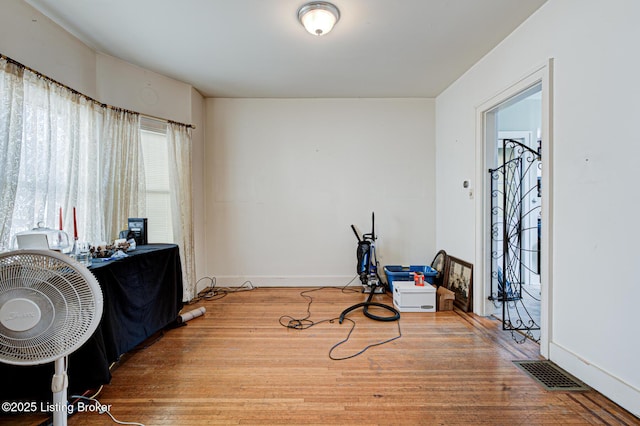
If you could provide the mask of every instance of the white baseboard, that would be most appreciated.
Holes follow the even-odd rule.
[[[355,274],[352,276],[339,275],[295,276],[216,276],[216,286],[225,287],[239,287],[249,280],[254,287],[343,287],[347,285],[354,287],[360,286],[360,282]],[[210,280],[202,280],[198,286],[197,292],[210,285]]]
[[[549,359],[556,364],[577,378],[627,410],[636,416],[640,418],[640,390],[616,377],[599,367],[587,361],[559,345],[552,342],[550,345]]]

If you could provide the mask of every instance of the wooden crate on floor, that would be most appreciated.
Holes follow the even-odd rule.
[[[449,311],[453,310],[453,305],[455,297],[454,292],[445,288],[441,286],[437,288],[436,301],[437,311]]]

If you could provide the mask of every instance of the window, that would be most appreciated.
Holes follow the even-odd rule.
[[[141,138],[142,152],[145,170],[146,190],[146,216],[148,220],[147,238],[149,243],[174,243],[172,222],[170,192],[168,168],[168,152],[166,130],[166,124],[158,121],[141,118]]]
[[[148,217],[148,237],[149,242],[179,244],[183,275],[183,300],[188,301],[195,297],[191,179],[191,125],[140,117],[138,113],[102,104],[0,55],[0,175],[0,251],[11,250],[11,239],[15,234],[40,222],[49,228],[76,229],[79,241],[93,243],[111,242],[126,226],[128,217]],[[172,224],[172,210],[175,218],[181,220]]]

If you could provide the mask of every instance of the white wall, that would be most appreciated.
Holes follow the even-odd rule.
[[[539,96],[535,96],[523,100],[500,111],[498,115],[499,119],[497,131],[523,131],[531,133],[531,147],[535,149],[537,145],[537,132],[540,128],[542,107],[541,106],[541,100]]]
[[[552,239],[553,251],[550,350],[551,359],[636,415],[640,415],[640,341],[637,337],[635,310],[640,299],[639,259],[637,246],[640,230],[635,224],[640,202],[633,185],[639,168],[640,146],[637,142],[635,125],[640,114],[640,90],[635,81],[640,73],[640,57],[636,54],[640,31],[635,19],[640,15],[640,3],[634,0],[596,1],[570,0],[549,0],[540,10],[436,99],[437,246],[479,262],[473,240],[476,209],[460,188],[463,178],[474,176],[483,159],[476,158],[475,109],[553,57],[553,181],[543,184],[553,195]]]
[[[108,55],[102,54],[97,54],[97,90],[100,101],[108,104],[154,116],[190,124],[191,116],[191,86],[187,84],[144,69]]]
[[[257,286],[296,285],[345,285],[355,274],[357,240],[349,227],[354,224],[363,232],[370,232],[371,211],[375,212],[379,254],[381,264],[427,264],[435,254],[434,101],[421,99],[207,99],[206,201],[207,217],[207,274],[231,285],[238,285],[248,278]]]
[[[68,86],[90,97],[96,97],[96,77],[95,52],[43,15],[21,0],[2,0],[0,11],[0,53],[5,55]]]

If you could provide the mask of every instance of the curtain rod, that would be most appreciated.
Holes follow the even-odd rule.
[[[195,126],[191,124],[186,124],[147,114],[141,113],[123,108],[112,106],[101,102],[74,89],[52,78],[45,75],[40,72],[29,67],[1,53],[0,54],[0,58],[5,59],[6,61],[35,74],[37,76],[64,88],[77,95],[104,108],[120,111],[159,120],[168,123],[176,124],[190,128],[195,129]]]

